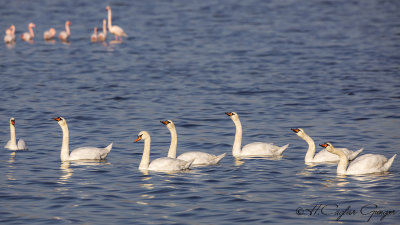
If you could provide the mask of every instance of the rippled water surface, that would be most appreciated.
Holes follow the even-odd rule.
[[[291,1],[287,0],[211,1],[172,1],[122,1],[108,2],[88,1],[76,5],[75,1],[1,1],[0,26],[2,34],[12,24],[16,25],[17,42],[14,46],[0,45],[0,143],[3,147],[9,139],[9,117],[16,117],[16,134],[27,142],[30,151],[13,152],[3,148],[0,152],[0,224],[178,224],[336,224],[343,223],[396,224],[400,219],[400,161],[396,159],[390,171],[384,174],[340,177],[336,175],[336,166],[331,164],[306,166],[303,159],[308,145],[289,129],[301,126],[318,144],[329,140],[337,146],[353,149],[365,148],[364,153],[378,153],[390,157],[400,150],[400,1]],[[143,142],[133,143],[138,133],[144,129],[152,135],[152,158],[167,156],[170,138],[169,131],[158,121],[172,119],[178,130],[178,154],[192,150],[227,155],[217,166],[195,168],[182,173],[169,174],[153,172],[146,174],[137,169],[141,158]],[[258,141],[273,142],[279,145],[291,144],[280,159],[262,158],[235,160],[231,153],[235,130],[233,122],[225,114],[226,110],[239,113],[244,130],[243,144]],[[114,147],[105,162],[82,162],[60,163],[62,131],[52,117],[62,116],[68,120],[71,148],[86,146],[103,147],[114,141]],[[129,37],[119,44],[111,43],[113,36],[109,35],[107,44],[90,43],[89,38],[94,26],[100,27],[109,3],[113,11],[113,23],[124,28]],[[53,27],[61,32],[66,19],[72,22],[70,43],[45,43],[42,38],[43,31]],[[33,43],[24,43],[18,38],[32,20],[37,34]],[[373,215],[374,211],[384,215]]]

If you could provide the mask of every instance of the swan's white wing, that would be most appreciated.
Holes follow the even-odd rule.
[[[272,143],[254,142],[244,146],[241,151],[240,156],[276,156],[281,155],[284,150],[289,146],[287,145],[281,147],[277,146]]]
[[[5,148],[9,149],[11,145],[12,142],[11,141],[10,139],[4,147]]]
[[[178,156],[177,158],[188,162],[192,160],[194,160],[192,164],[193,165],[213,165],[218,163],[226,154],[223,154],[218,156],[203,152],[195,151],[191,152],[186,152]]]
[[[104,158],[100,157],[103,155],[104,149],[93,147],[81,147],[76,149],[75,149],[70,153],[70,157],[69,160],[100,160]]]
[[[381,172],[385,171],[385,169],[384,165],[387,161],[386,157],[382,155],[372,154],[367,154],[356,158],[355,160],[351,162],[346,171],[346,174],[365,174],[370,173]]]
[[[161,157],[163,158],[158,158],[152,161],[151,162],[148,168],[148,170],[163,171],[177,171],[181,170],[188,169],[193,161],[189,162],[182,160],[173,158],[165,157]]]
[[[23,139],[19,139],[18,143],[17,144],[18,150],[28,150],[28,148],[24,140]]]
[[[346,148],[335,148],[341,150],[344,154],[345,152],[345,154],[349,160],[351,160],[355,159],[358,155],[359,154],[363,151],[363,148],[360,149],[356,151],[353,151]]]
[[[339,157],[336,155],[327,151],[328,150],[324,149],[320,151],[314,156],[314,160],[311,162],[335,162],[339,161]]]

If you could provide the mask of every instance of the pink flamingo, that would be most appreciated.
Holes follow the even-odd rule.
[[[5,31],[6,35],[5,34],[4,39],[5,43],[10,44],[8,43],[12,43],[16,41],[15,34],[15,27],[16,26],[12,25]]]
[[[127,35],[121,27],[114,25],[113,27],[112,24],[111,20],[112,15],[110,6],[106,6],[106,8],[105,8],[108,12],[108,29],[110,33],[114,34],[115,38],[116,41],[118,37],[118,40],[122,41],[121,35],[122,36],[127,37]]]
[[[30,23],[28,27],[29,31],[29,32],[30,33],[26,32],[22,34],[21,35],[21,39],[25,41],[29,41],[33,40],[34,36],[33,27],[34,29],[35,25],[34,23]]]
[[[44,40],[52,40],[54,39],[56,34],[56,30],[54,28],[50,28],[50,29],[44,32],[43,36]]]
[[[70,21],[66,21],[65,26],[66,31],[65,29],[65,31],[61,31],[59,34],[59,36],[58,36],[61,41],[66,42],[68,41],[70,34],[70,30],[69,25],[70,27],[71,23]]]
[[[98,37],[97,34],[97,27],[94,27],[94,31],[92,35],[91,36],[91,42],[97,42]]]
[[[105,19],[103,19],[103,32],[100,32],[98,35],[98,41],[104,42],[105,40],[106,42],[107,32],[107,27],[106,29],[107,20]]]

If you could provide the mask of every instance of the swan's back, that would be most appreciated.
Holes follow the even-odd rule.
[[[315,154],[313,162],[338,162],[339,160],[339,156],[335,154],[328,152],[328,150],[324,149],[323,149],[316,154]],[[362,148],[356,151],[352,151],[346,148],[335,148],[341,150],[347,157],[350,160],[352,160],[356,158],[364,149]]]
[[[148,168],[148,170],[163,171],[176,171],[188,169],[191,165],[193,161],[193,160],[189,162],[182,160],[174,158],[165,157],[159,158],[152,160]]]
[[[192,160],[193,160],[192,166],[193,165],[211,165],[218,164],[220,160],[222,160],[223,157],[225,157],[226,153],[219,155],[218,156],[203,152],[195,151],[191,151],[193,152],[186,152],[178,156],[177,158],[188,162]]]
[[[272,143],[257,142],[253,142],[244,146],[241,151],[240,156],[277,156],[282,155],[283,151],[290,145],[288,144],[282,147],[276,146]]]
[[[105,148],[89,147],[82,147],[75,149],[70,153],[70,157],[69,160],[100,160],[105,159],[112,148],[112,142],[110,145]]]
[[[27,145],[23,139],[19,139],[18,143],[17,144],[18,150],[28,150],[28,149]]]
[[[339,160],[339,156],[335,154],[331,153],[325,149],[322,150],[315,154],[313,162],[338,162]],[[335,148],[341,150],[347,157],[350,160],[354,160],[363,150],[363,148],[359,150],[355,151],[348,150],[347,148]]]
[[[355,160],[350,163],[346,171],[346,174],[361,174],[374,173],[387,171],[389,169],[385,165],[388,161],[388,160],[385,156],[376,154],[366,154],[356,158]]]

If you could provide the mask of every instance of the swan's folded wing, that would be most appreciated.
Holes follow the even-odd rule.
[[[28,150],[28,148],[24,140],[23,139],[19,139],[18,143],[17,144],[18,149],[21,150]]]
[[[104,149],[102,149],[94,147],[79,147],[81,148],[74,149],[70,154],[70,160],[98,160],[102,159],[101,156]]]

